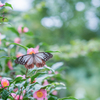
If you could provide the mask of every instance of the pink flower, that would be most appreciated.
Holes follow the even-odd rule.
[[[55,89],[52,93],[53,95],[57,95],[57,91]]]
[[[55,71],[55,74],[58,74],[58,71]]]
[[[26,31],[27,33],[29,29],[26,27],[24,27],[23,30],[24,34]]]
[[[43,86],[45,86],[49,84],[47,80],[44,80]]]
[[[22,33],[22,26],[19,26],[18,28],[18,32],[21,33]]]
[[[21,40],[21,39],[17,37],[17,38],[14,39],[14,42],[18,44],[20,44]]]
[[[39,52],[38,49],[39,51],[39,46],[34,47],[36,48],[30,48],[27,50],[27,54],[31,54],[34,53],[34,54]]]
[[[2,7],[6,4],[2,4],[0,0],[0,7]]]
[[[16,56],[17,57],[19,57],[23,55],[22,53],[18,52]]]
[[[51,74],[52,73],[51,69],[49,72],[48,70],[48,74]]]
[[[11,60],[9,60],[7,64],[10,70],[13,70],[13,68]]]
[[[23,77],[21,78],[25,79],[25,75],[18,75],[15,77]]]
[[[21,24],[18,28],[18,32],[21,33],[29,32],[27,31],[30,30],[26,27],[22,27]]]
[[[33,94],[33,97],[37,99],[38,100],[45,100],[43,99],[47,100],[47,91],[45,89],[41,89],[37,91]]]
[[[9,81],[6,79],[2,79],[1,82],[2,87],[5,88],[3,87],[9,86]]]
[[[16,93],[11,93],[12,97],[16,100],[22,100],[23,98],[23,96],[21,94],[20,96],[15,94]]]

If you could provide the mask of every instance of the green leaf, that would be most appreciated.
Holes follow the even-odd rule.
[[[11,100],[15,100],[13,97],[9,96],[8,98]]]
[[[11,85],[13,82],[17,82],[16,83],[21,81],[22,79],[22,77],[18,77],[14,79],[12,83],[11,81]]]
[[[3,100],[7,100],[7,99],[9,95],[9,93],[5,88],[2,93],[2,98]]]
[[[37,73],[31,77],[31,82],[33,82],[37,76],[38,77],[40,75],[44,75],[46,73]]]
[[[19,35],[19,34],[17,30],[13,27],[8,27],[8,29],[15,33],[18,37]]]
[[[53,53],[62,53],[59,51],[46,51],[44,52]]]
[[[60,98],[57,100],[69,100],[67,99],[74,100],[79,100],[73,97],[63,97],[65,98]]]
[[[20,44],[15,43],[11,43],[8,45],[13,45],[11,44],[17,45],[27,50],[28,48],[27,47]]]
[[[33,36],[33,33],[31,32],[26,32],[25,34],[29,36]]]
[[[0,90],[0,94],[3,90],[3,89],[2,87]]]
[[[56,72],[51,68],[46,66],[46,68],[44,65],[45,69],[51,70],[54,74]]]
[[[3,6],[7,6],[13,9],[12,5],[8,3],[4,3],[6,4]]]
[[[8,22],[8,19],[4,17],[0,17],[0,22]]]
[[[5,56],[1,56],[0,59],[2,58],[11,59],[15,60],[16,58],[17,57],[13,57]]]

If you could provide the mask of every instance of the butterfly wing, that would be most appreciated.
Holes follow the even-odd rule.
[[[34,59],[32,55],[28,54],[26,55],[25,55],[18,57],[15,61],[15,63],[25,65],[26,68],[29,69],[34,67],[33,60],[34,62]]]
[[[40,53],[36,53],[34,56],[34,65],[35,63],[37,67],[43,67],[44,66],[46,61],[53,57],[54,56],[50,53],[44,52],[38,52]]]

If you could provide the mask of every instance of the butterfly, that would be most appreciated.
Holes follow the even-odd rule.
[[[46,52],[40,52],[38,53],[32,54],[28,54],[18,57],[15,61],[15,63],[23,65],[25,65],[26,68],[29,69],[33,68],[35,64],[37,67],[43,67],[44,66],[46,61],[47,61],[54,56],[50,53]]]

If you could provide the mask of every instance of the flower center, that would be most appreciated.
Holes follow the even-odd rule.
[[[4,87],[7,86],[7,82],[3,82],[3,85]]]
[[[36,54],[32,51],[30,51],[29,54]]]
[[[37,92],[37,97],[39,97],[39,98],[43,96],[43,93],[41,92]]]

